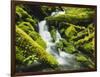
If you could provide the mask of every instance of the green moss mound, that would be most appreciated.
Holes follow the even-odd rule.
[[[59,22],[57,23],[62,22],[66,22],[71,23],[77,25],[84,25],[85,27],[85,25],[90,23],[93,22],[94,12],[95,14],[94,9],[84,8],[66,8],[68,9],[64,8],[63,10],[65,11],[65,14],[58,14],[54,16],[49,16],[45,18],[48,22]]]
[[[29,35],[27,35],[24,31],[17,27],[16,28],[16,34],[17,32],[16,37],[16,44],[19,48],[20,47],[28,52],[35,54],[39,59],[39,61],[44,63],[45,64],[50,65],[52,67],[56,67],[58,64],[55,58],[49,54],[39,45],[33,40],[32,39]]]
[[[17,26],[27,33],[30,37],[40,45],[45,49],[46,48],[46,44],[39,34],[40,33],[37,33],[29,22],[22,22],[18,25]]]

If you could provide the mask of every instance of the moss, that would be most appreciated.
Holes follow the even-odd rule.
[[[66,52],[71,54],[76,52],[75,49],[75,47],[71,45],[67,47],[64,47],[64,51],[66,51]]]
[[[59,48],[64,51],[68,53],[72,54],[76,52],[76,50],[74,46],[75,45],[73,45],[65,40],[66,39],[63,39],[58,42],[56,44],[57,50]]]
[[[56,47],[57,49],[59,48],[67,53],[73,54],[77,54],[76,56],[76,60],[78,61],[80,65],[84,66],[86,68],[94,68],[95,64],[95,38],[94,40],[95,32],[95,26],[93,22],[94,15],[95,13],[94,9],[86,8],[81,8],[63,7],[59,7],[39,6],[25,5],[21,6],[20,5],[16,6],[16,27],[17,25],[16,32],[16,44],[18,48],[15,49],[18,50],[19,50],[16,55],[17,60],[22,63],[29,65],[36,60],[51,67],[55,67],[59,65],[58,64],[56,60],[52,55],[47,53],[45,49],[46,49],[46,44],[39,34],[38,32],[39,30],[37,24],[40,20],[42,20],[46,19],[49,31],[54,43],[56,40],[56,31],[57,29],[59,33],[60,32],[62,40],[56,43]],[[63,14],[59,14],[51,16],[50,16],[53,11],[61,10],[62,8],[65,13]],[[36,59],[37,58],[39,59]]]
[[[22,22],[18,25],[17,26],[21,28],[21,29],[25,31],[30,31],[28,30],[33,31],[34,31],[34,29],[32,25],[28,22],[23,22],[25,21]]]
[[[91,42],[84,44],[84,47],[83,47],[86,51],[90,51],[94,48],[92,48],[93,46],[92,42]]]
[[[69,8],[65,10],[65,14],[61,15],[63,14],[61,14],[54,16],[49,16],[45,18],[48,22],[52,21],[56,21],[61,22],[65,21],[69,23],[71,23],[77,25],[84,25],[88,23],[88,24],[93,21],[94,11],[95,13],[94,9],[90,10],[88,10],[85,8],[73,8],[69,9]]]
[[[86,62],[87,60],[88,59],[84,56],[80,54],[79,53],[76,57],[76,60],[80,62]]]
[[[70,38],[76,34],[77,32],[74,26],[75,25],[70,24],[70,26],[65,30],[65,34],[67,38]]]
[[[71,54],[76,52],[76,49],[73,44],[70,43],[64,39],[61,40],[63,44],[63,50],[68,53],[72,53]]]
[[[95,14],[94,13],[93,9],[89,10],[88,11],[89,7],[88,9],[86,8],[67,8],[69,9],[65,10],[66,14],[67,14],[72,17],[76,17],[80,19],[84,18],[88,18],[86,19],[91,18],[91,15]]]
[[[53,39],[53,41],[56,41],[56,30],[54,26],[51,26],[49,29],[51,36]]]
[[[75,41],[75,45],[79,45],[83,43],[88,41],[90,39],[94,37],[94,32],[90,34],[89,35],[84,37],[85,38],[78,40],[76,43]]]
[[[37,59],[36,55],[32,54],[34,55],[30,55],[26,58],[25,58],[23,62],[28,65],[32,64],[33,63],[38,61],[38,57]]]
[[[20,47],[16,46],[16,62],[17,60],[16,64],[18,65],[22,64],[25,65],[29,65],[33,63],[39,59],[34,55],[34,52],[33,54],[29,52],[28,52]]]
[[[40,34],[34,31],[30,32],[29,34],[32,38],[35,42],[36,41],[40,46],[42,46],[45,50],[46,48],[47,47],[45,41],[40,37],[42,36],[38,35]]]
[[[56,48],[58,49],[59,47],[62,51],[63,47],[63,43],[61,39],[60,41],[56,43]]]
[[[23,54],[24,51],[17,46],[16,47],[16,64],[23,64],[25,63],[21,63],[24,61],[25,57]]]
[[[95,66],[95,64],[90,58],[83,54],[77,54],[76,59],[82,67],[85,67],[90,69],[91,67],[93,69]]]
[[[37,33],[29,22],[23,22],[18,25],[17,26],[27,33],[29,36],[41,46],[44,48],[46,48],[46,44],[39,34],[40,33]]]
[[[24,21],[30,22],[35,29],[36,27],[37,24],[35,23],[39,22],[35,19],[30,18],[26,18],[26,20]]]
[[[23,7],[19,5],[20,6],[16,6],[16,17],[17,15],[16,19],[17,23],[15,24],[19,24],[23,22],[29,22],[34,28],[35,30],[37,27],[37,19],[33,17],[23,8],[24,6]]]
[[[20,6],[16,6],[16,13],[20,18],[25,17],[23,18],[27,18],[30,17],[28,18],[32,17]]]
[[[54,57],[46,52],[42,47],[38,44],[28,35],[22,30],[16,26],[16,45],[20,47],[28,52],[30,52],[35,54],[38,59],[39,57],[39,61],[45,64],[50,65],[48,66],[55,68],[53,67],[57,67],[58,63]]]
[[[79,32],[78,32],[76,36],[72,36],[71,40],[72,38],[74,41],[78,41],[78,40],[83,38],[88,35],[88,34],[87,30],[83,30]]]

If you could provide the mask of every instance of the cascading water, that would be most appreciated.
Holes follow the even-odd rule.
[[[77,69],[78,68],[77,63],[75,60],[75,56],[71,54],[65,52],[60,49],[57,49],[56,47],[56,43],[59,42],[60,39],[62,39],[60,34],[57,29],[56,34],[56,41],[54,42],[53,43],[51,35],[48,29],[48,27],[46,23],[46,20],[42,20],[44,21],[40,21],[39,24],[39,32],[41,36],[46,43],[47,44],[47,48],[46,51],[54,56],[57,60],[59,64],[63,70],[67,68],[68,70],[68,68],[71,69],[72,68],[73,69]],[[50,15],[53,15],[60,14],[60,12],[56,13],[58,12],[54,12]],[[64,14],[62,12],[61,10],[61,14]]]

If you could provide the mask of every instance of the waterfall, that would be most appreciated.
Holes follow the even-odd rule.
[[[75,60],[75,56],[71,54],[65,52],[60,49],[57,49],[56,47],[56,43],[59,42],[60,39],[62,39],[60,34],[58,30],[56,30],[56,41],[55,42],[51,41],[53,40],[50,33],[48,29],[48,25],[46,24],[46,20],[41,20],[43,21],[40,21],[38,25],[39,25],[39,32],[43,40],[46,42],[47,46],[46,51],[52,55],[56,58],[59,64],[59,65],[64,66],[66,66],[66,68],[72,68],[72,69],[76,68],[76,64],[77,65]],[[57,12],[55,13],[54,11],[51,15],[57,14]],[[61,14],[64,14],[62,12],[61,10]],[[65,67],[61,68],[63,67],[60,68],[65,69]],[[60,13],[59,11],[58,13]]]
[[[65,14],[65,11],[54,11],[56,12],[52,12],[51,15],[52,16],[58,15]]]

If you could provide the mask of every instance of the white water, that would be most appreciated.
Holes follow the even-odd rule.
[[[46,24],[46,20],[42,20],[44,21],[40,21],[39,24],[39,32],[41,36],[46,43],[47,44],[47,48],[46,51],[54,56],[57,60],[59,64],[59,65],[64,66],[69,66],[67,67],[75,68],[76,67],[75,56],[71,54],[67,53],[64,53],[66,52],[59,50],[61,49],[56,49],[56,43],[59,42],[60,39],[62,39],[60,34],[57,29],[56,34],[56,41],[54,42],[53,43],[52,38],[50,32],[49,33],[48,28]],[[53,13],[50,15],[54,15],[54,11]],[[59,11],[59,13],[60,13],[60,12]],[[61,11],[61,13],[62,13],[62,12]],[[65,68],[66,67],[64,67],[64,68]]]
[[[65,11],[59,11],[57,12],[52,12],[51,16],[55,16],[63,14],[65,14]]]

